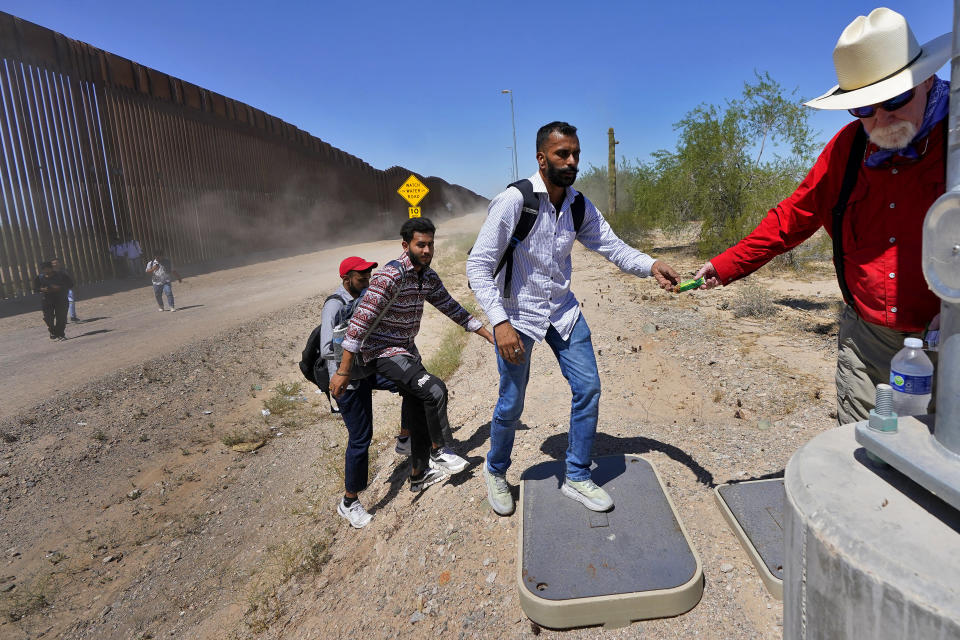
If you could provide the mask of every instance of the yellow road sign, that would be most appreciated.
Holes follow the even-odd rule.
[[[411,174],[405,182],[400,187],[397,192],[402,197],[413,207],[416,207],[427,194],[429,190],[415,175]]]
[[[421,217],[421,207],[409,207],[409,218],[417,218]]]

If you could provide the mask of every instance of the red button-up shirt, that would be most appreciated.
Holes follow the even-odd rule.
[[[913,144],[922,157],[911,161],[899,157],[875,169],[861,165],[856,185],[850,196],[843,223],[843,240],[846,280],[859,315],[868,322],[907,332],[921,331],[940,310],[940,301],[929,289],[922,273],[921,257],[923,221],[928,208],[945,190],[943,126],[941,121],[926,138]],[[711,260],[722,282],[726,284],[752,273],[776,256],[795,247],[822,227],[832,234],[832,210],[838,198],[847,160],[859,122],[851,122],[828,143],[809,173],[793,194],[773,208],[755,230],[733,247]],[[877,147],[868,144],[867,155]]]

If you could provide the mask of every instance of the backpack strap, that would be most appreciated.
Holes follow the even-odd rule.
[[[843,221],[849,198],[856,184],[866,147],[867,136],[861,123],[858,128],[850,150],[841,187],[837,201],[832,210],[832,231],[833,259],[840,289],[845,302],[855,308],[855,303],[846,281],[845,275],[844,252],[842,243],[843,235]]]
[[[539,197],[533,190],[532,182],[528,179],[522,179],[507,186],[517,188],[523,196],[523,202],[519,219],[506,248],[494,272],[494,278],[502,270],[506,268],[504,288],[504,297],[509,299],[510,295],[513,267],[513,254],[517,245],[527,237],[532,229],[538,215],[540,202]]]
[[[375,318],[371,324],[370,328],[361,344],[356,356],[359,360],[362,350],[367,338],[375,331],[383,317],[395,301],[399,294],[406,276],[407,272],[403,265],[397,260],[391,260],[383,266],[394,266],[399,272],[399,276],[397,285],[392,295],[385,306]]]
[[[578,192],[571,206],[571,212],[574,226],[575,234],[579,234],[581,228],[585,217],[585,200],[582,193]]]

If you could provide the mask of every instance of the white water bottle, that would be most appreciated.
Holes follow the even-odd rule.
[[[922,349],[923,343],[920,338],[905,338],[903,347],[891,360],[890,385],[893,390],[893,410],[900,416],[926,415],[931,398],[934,366]]]

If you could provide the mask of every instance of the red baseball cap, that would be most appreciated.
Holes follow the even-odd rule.
[[[359,257],[352,256],[347,258],[346,258],[340,263],[339,272],[341,278],[345,276],[350,271],[355,271],[362,272],[377,267],[379,263],[367,261]]]

